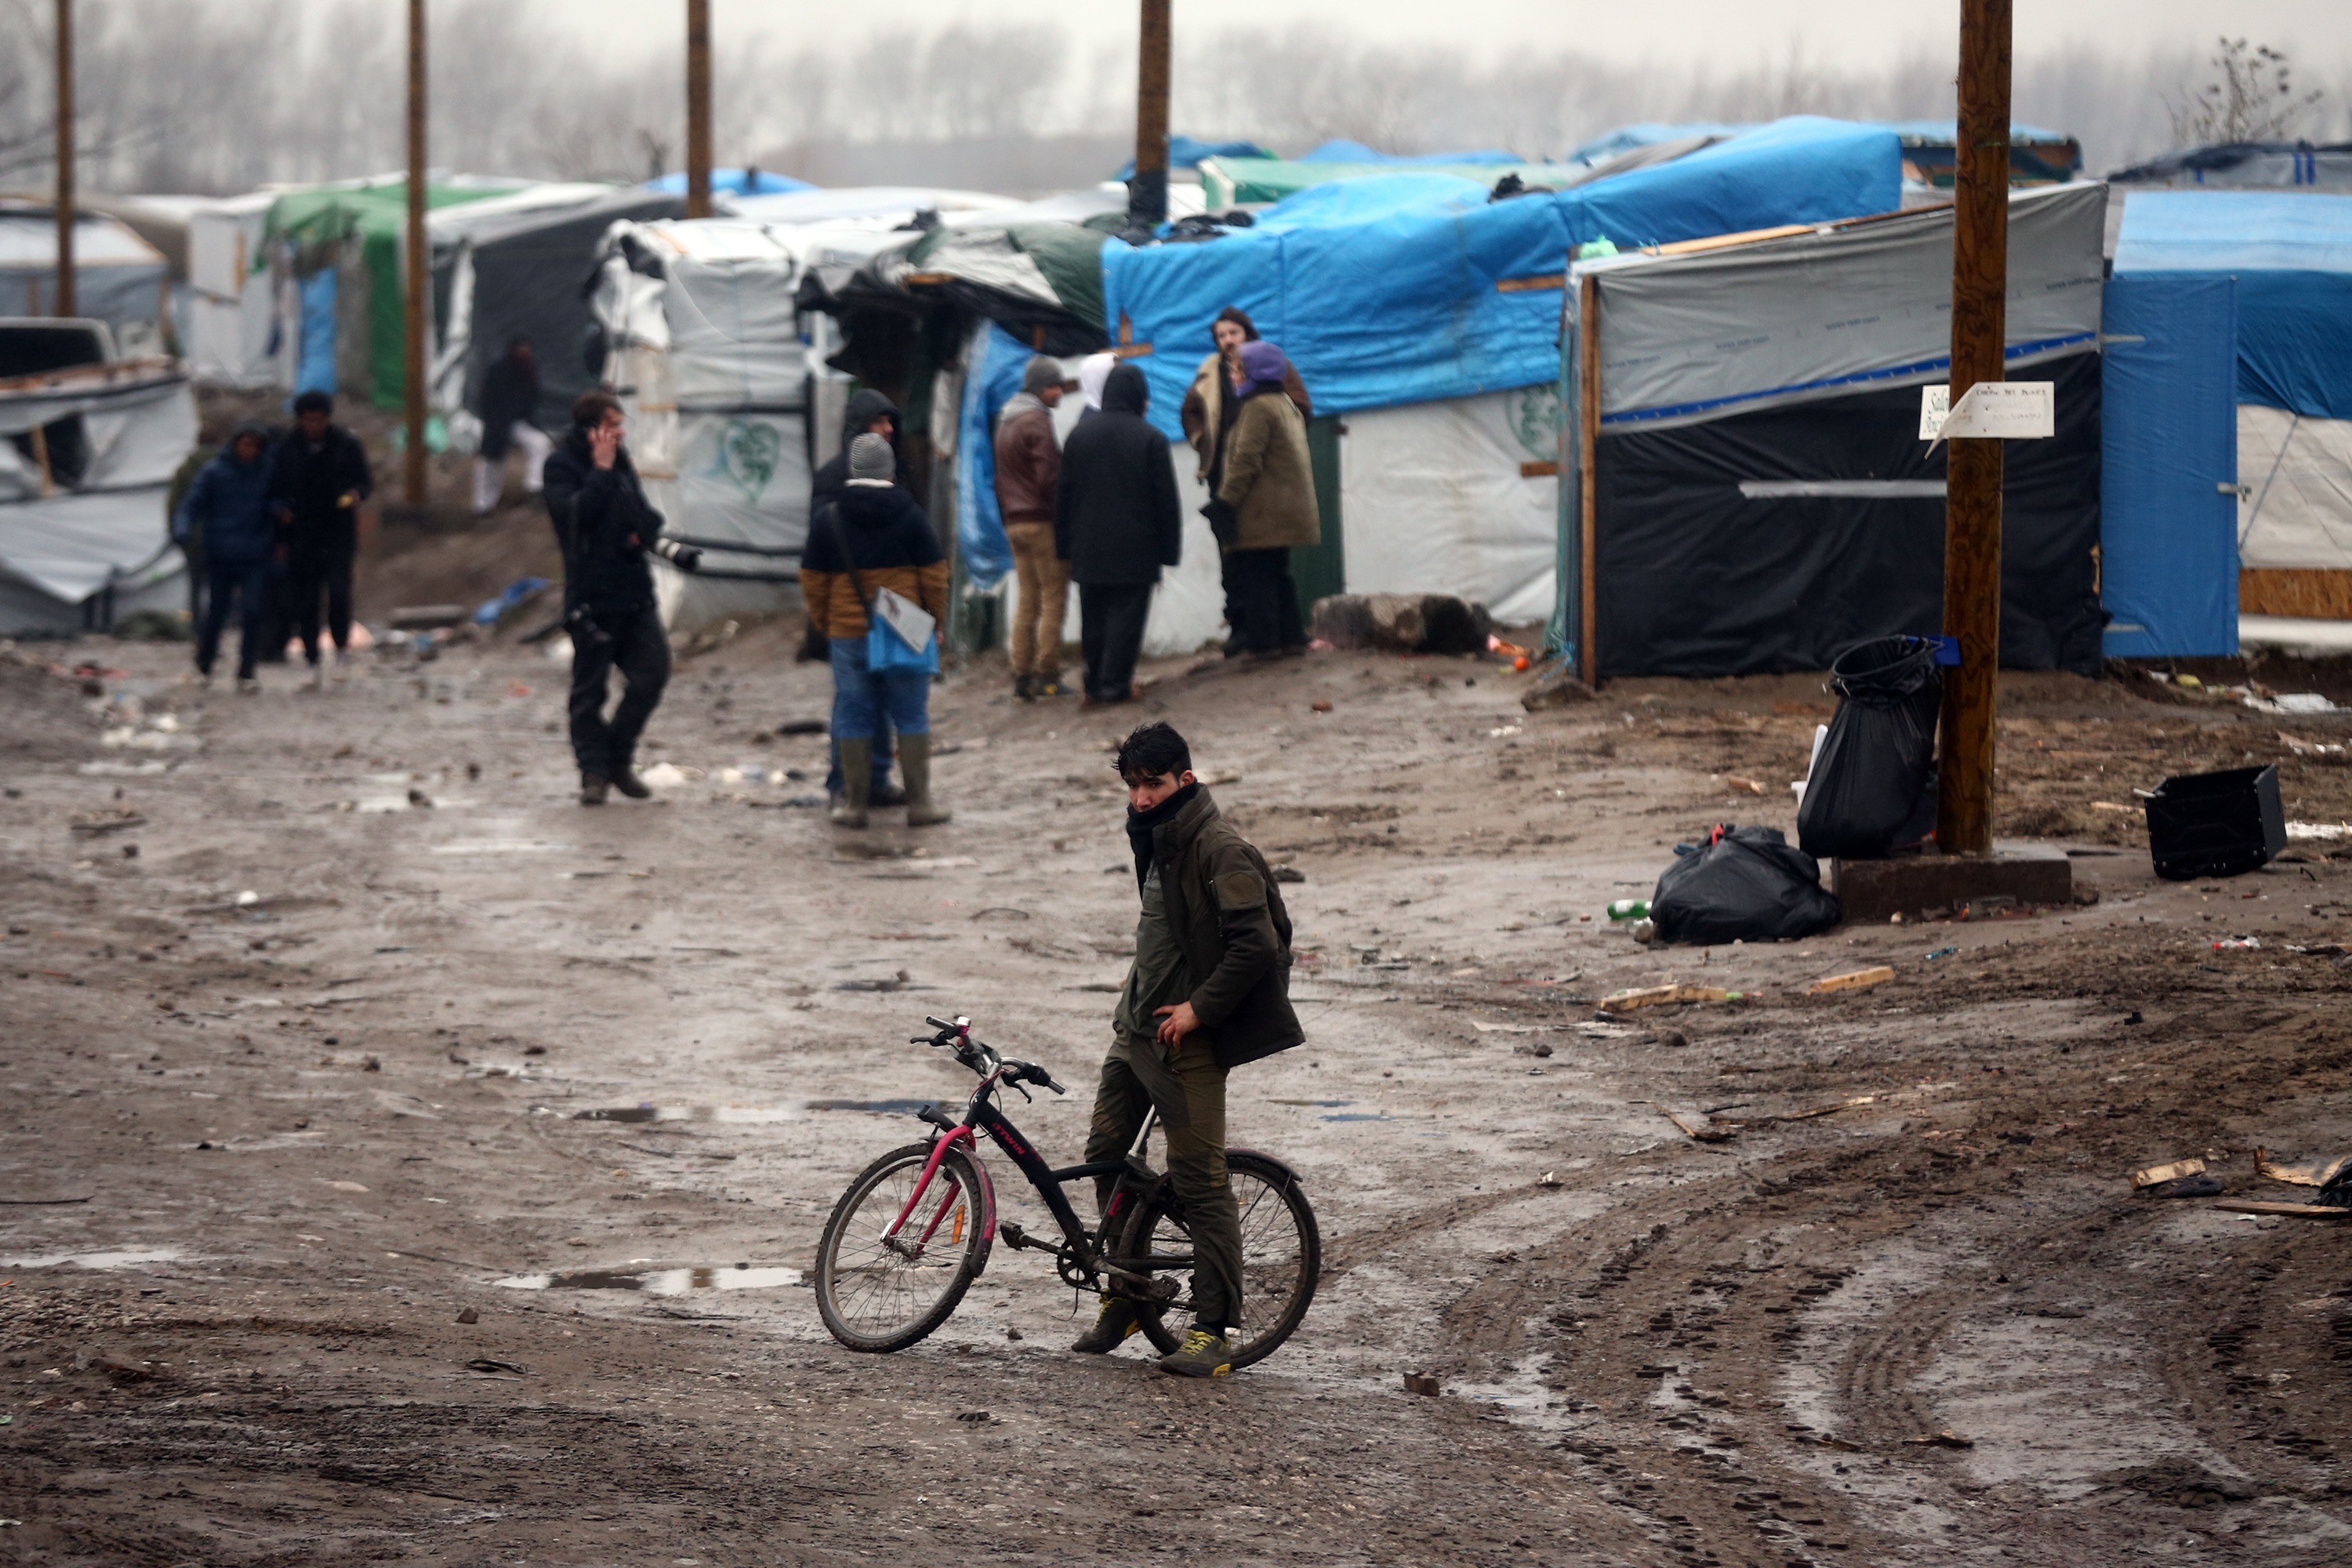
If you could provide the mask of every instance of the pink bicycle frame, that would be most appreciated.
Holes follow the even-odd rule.
[[[971,1157],[969,1163],[977,1173],[979,1191],[970,1195],[977,1200],[979,1210],[977,1220],[982,1240],[992,1242],[997,1226],[997,1208],[991,1178],[984,1163],[978,1156],[977,1138],[971,1126],[960,1126],[938,1138],[916,1187],[882,1238],[886,1246],[896,1240],[921,1202],[948,1151],[961,1144],[967,1146]],[[954,1206],[957,1194],[951,1191],[945,1195],[908,1252],[904,1253],[910,1260],[919,1258]]]

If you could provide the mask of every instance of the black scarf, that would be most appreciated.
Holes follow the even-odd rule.
[[[1127,821],[1127,830],[1133,851],[1139,892],[1147,879],[1154,854],[1153,835],[1157,827],[1172,820],[1199,792],[1201,785],[1196,782],[1181,788],[1158,805],[1145,812],[1138,813],[1130,806]]]

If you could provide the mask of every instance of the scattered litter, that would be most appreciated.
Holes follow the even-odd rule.
[[[1642,921],[1649,917],[1650,906],[1646,900],[1627,898],[1612,900],[1607,907],[1607,916],[1612,922]]]
[[[1961,1436],[1950,1430],[1947,1429],[1906,1439],[1906,1443],[1913,1446],[1931,1446],[1954,1449],[1972,1449],[1975,1446],[1973,1440]]]
[[[2319,1219],[2352,1217],[2352,1207],[2295,1204],[2253,1200],[2224,1200],[2210,1205],[2217,1210],[2250,1215],[2272,1215]]]
[[[1516,724],[1507,724],[1497,728],[1492,729],[1487,731],[1490,738],[1505,738],[1517,735],[1523,732],[1523,727]]]
[[[338,1191],[364,1194],[372,1190],[362,1184],[347,1180],[330,1180],[326,1184]]]
[[[1891,981],[1895,977],[1892,966],[1881,965],[1830,976],[1815,981],[1807,989],[1808,994],[1823,994],[1870,987]]]
[[[1268,868],[1273,880],[1281,884],[1301,884],[1307,880],[1305,873],[1294,866],[1285,864],[1273,866]]]
[[[147,818],[142,814],[125,805],[100,812],[80,815],[71,819],[70,831],[78,837],[93,837],[145,826]]]
[[[2323,1187],[2329,1185],[2352,1168],[2352,1155],[2303,1165],[2289,1165],[2272,1161],[2263,1149],[2256,1148],[2256,1163],[2258,1173],[2266,1179],[2299,1185]]]
[[[2286,837],[2292,840],[2315,841],[2335,841],[2352,837],[2352,824],[2325,824],[2289,822],[2285,824]]]
[[[1564,1180],[1555,1172],[1547,1171],[1538,1178],[1538,1185],[1548,1188],[1559,1188],[1565,1185]]]
[[[252,906],[261,902],[257,891],[247,889],[237,893],[232,901],[236,907],[243,908]]]
[[[528,1376],[528,1368],[520,1363],[484,1357],[472,1359],[466,1363],[468,1370],[482,1373],[503,1373]]]
[[[478,1309],[468,1306],[462,1310],[455,1319],[457,1323],[470,1325],[478,1323],[480,1320]]]
[[[1318,713],[1328,713],[1333,711],[1333,703],[1327,700],[1316,700],[1310,703],[1310,710]]]
[[[795,1268],[740,1263],[730,1266],[706,1266],[644,1271],[605,1270],[523,1275],[494,1281],[501,1288],[533,1290],[556,1289],[617,1290],[660,1296],[681,1295],[696,1291],[778,1288],[801,1284],[803,1272]]]
[[[447,843],[432,847],[431,853],[445,855],[478,855],[529,854],[565,851],[573,847],[569,843],[555,841],[477,838],[454,840]]]
[[[1745,1000],[1748,994],[1721,988],[1684,984],[1667,984],[1653,987],[1629,989],[1612,993],[1601,998],[1597,1005],[1603,1013],[1622,1013],[1648,1006],[1690,1003],[1727,1003]]]
[[[1668,941],[1708,945],[1732,942],[1804,938],[1834,925],[1843,917],[1838,900],[1819,885],[1819,867],[1813,857],[1790,845],[1776,828],[1718,824],[1703,843],[1675,845],[1676,861],[1660,875],[1649,911],[1658,935]]]
[[[1403,1385],[1408,1393],[1431,1397],[1439,1397],[1443,1392],[1438,1377],[1433,1374],[1406,1372],[1403,1375]]]
[[[1926,960],[1930,962],[1956,955],[1960,952],[1957,945],[1950,945],[1932,951],[1926,954]]]
[[[2090,804],[2092,809],[2122,814],[2141,815],[2144,809],[2140,805],[2101,801],[2095,801]]]
[[[1706,1122],[1695,1123],[1670,1110],[1665,1110],[1661,1113],[1688,1137],[1698,1142],[1716,1143],[1729,1142],[1737,1136],[1735,1129]]]
[[[2214,940],[2210,944],[2211,950],[2217,952],[2232,951],[2259,950],[2262,945],[2258,938],[2250,936]]]
[[[142,777],[160,775],[167,771],[169,764],[156,759],[134,763],[101,761],[80,763],[75,771],[83,776]]]
[[[1728,775],[1724,782],[1734,790],[1761,796],[1765,792],[1763,785],[1758,782],[1738,775]]]
[[[2278,736],[2295,756],[2308,760],[2341,764],[2352,759],[2352,748],[2341,743],[2309,742],[2283,731]]]
[[[1845,1110],[1880,1103],[1885,1097],[1877,1095],[1864,1095],[1826,1105],[1792,1112],[1766,1114],[1749,1117],[1732,1117],[1710,1113],[1709,1121],[1718,1125],[1734,1127],[1757,1126],[1811,1120]]]
[[[2303,714],[2323,714],[2337,711],[2336,704],[2324,695],[2315,693],[2283,693],[2269,697],[2251,690],[2243,698],[2245,706],[2267,712]]]
[[[2205,1173],[2209,1167],[2203,1158],[2191,1158],[2158,1164],[2134,1171],[2129,1178],[2135,1190],[2165,1184],[2183,1177]]]
[[[1554,1047],[1548,1042],[1538,1041],[1517,1045],[1513,1048],[1513,1053],[1548,1059],[1554,1054]]]
[[[1529,1034],[1538,1032],[1540,1026],[1496,1024],[1475,1019],[1469,1020],[1474,1029],[1483,1033]]]
[[[802,719],[788,721],[778,725],[774,732],[780,736],[818,735],[826,733],[828,727],[826,721],[819,719]]]
[[[652,788],[670,788],[705,777],[700,769],[682,769],[668,762],[662,762],[642,771],[639,775],[642,782]]]

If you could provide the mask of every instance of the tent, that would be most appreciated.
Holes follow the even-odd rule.
[[[1921,385],[1948,380],[1952,218],[1949,206],[1710,244],[1704,242],[1580,262],[1573,268],[1561,384],[1567,411],[1558,633],[1589,674],[1711,676],[1825,668],[1843,648],[1872,636],[1940,632],[1944,449],[1917,438]],[[2105,190],[2093,184],[2014,193],[2009,211],[2009,374],[2055,383],[2056,437],[2011,444],[2006,470],[2001,659],[2009,668],[2095,669],[2101,656],[2095,551],[2099,542],[2101,249]]]
[[[2273,189],[2352,192],[2352,142],[2322,143],[2273,142],[2217,144],[2179,151],[2115,172],[2106,177],[2111,187],[2183,189]]]
[[[431,237],[435,251],[433,294],[438,328],[433,367],[434,404],[450,417],[456,444],[469,448],[478,437],[478,402],[484,375],[516,336],[532,342],[542,385],[537,422],[551,432],[564,428],[572,399],[598,382],[588,362],[589,338],[596,324],[586,289],[601,243],[615,222],[647,222],[681,216],[682,198],[653,190],[562,185],[562,200],[507,198],[446,210]]]
[[[808,260],[782,229],[736,219],[614,223],[598,248],[593,308],[609,350],[603,374],[630,416],[630,447],[652,504],[666,516],[669,535],[705,550],[701,571],[689,576],[656,562],[656,585],[665,619],[673,629],[691,629],[724,616],[772,611],[795,601],[814,456],[810,416],[814,354],[803,339],[796,297]]]
[[[199,384],[248,389],[283,384],[286,378],[278,363],[279,335],[276,331],[278,280],[262,262],[268,215],[278,197],[263,193],[193,204],[187,216],[187,299],[182,345],[192,373]]]
[[[2079,142],[2063,132],[2013,121],[2011,130],[2011,184],[2064,183],[2077,178],[2083,166]],[[1897,135],[1904,155],[1906,182],[1948,191],[1953,183],[1958,130],[1955,121],[1906,121],[1881,122]],[[1627,125],[1580,146],[1569,156],[1571,163],[1598,163],[1622,157],[1640,149],[1696,138],[1721,140],[1753,130],[1753,126],[1723,122],[1644,123]]]
[[[122,613],[170,605],[184,589],[185,563],[168,538],[164,503],[171,479],[196,442],[195,403],[184,369],[169,359],[114,359],[110,332],[101,321],[52,321],[0,322],[0,632],[4,637],[106,629]]]
[[[723,194],[740,196],[762,196],[813,190],[819,188],[798,178],[755,168],[714,168],[710,173],[710,187],[714,196]],[[646,182],[643,188],[655,193],[682,198],[687,195],[688,176],[683,171],[675,171]]]
[[[106,322],[117,345],[136,352],[161,353],[163,345],[163,324],[169,320],[170,269],[163,255],[117,218],[83,210],[75,216],[76,309],[81,317]],[[46,205],[0,200],[0,316],[47,317],[56,305],[57,238],[55,209]]]
[[[2240,611],[2246,616],[2352,620],[2352,196],[2273,191],[2150,190],[2133,193],[2123,216],[2114,263],[2116,279],[2234,279]]]

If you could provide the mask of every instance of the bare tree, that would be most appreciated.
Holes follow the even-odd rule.
[[[2247,39],[2223,37],[2208,62],[2217,75],[2168,106],[2175,145],[2192,146],[2283,140],[2287,137],[2324,95],[2318,89],[2296,96],[2287,55],[2266,45],[2250,46]]]

